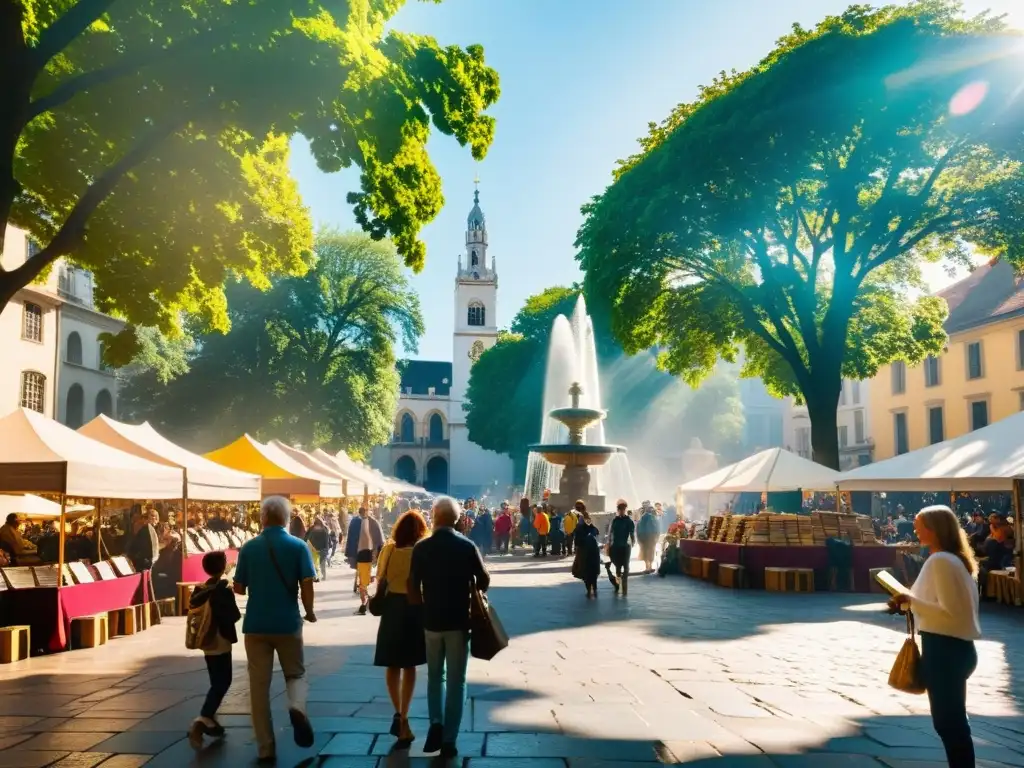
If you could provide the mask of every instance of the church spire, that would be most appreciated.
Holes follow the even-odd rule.
[[[474,179],[474,204],[467,218],[466,243],[466,267],[463,271],[460,260],[460,273],[475,279],[492,279],[493,267],[488,268],[487,253],[488,241],[485,217],[480,205],[479,177]]]

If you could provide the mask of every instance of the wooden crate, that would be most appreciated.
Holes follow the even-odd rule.
[[[74,618],[71,623],[71,648],[93,648],[106,644],[110,638],[109,629],[108,613]]]
[[[14,625],[16,626],[0,627],[0,664],[8,664],[29,659],[31,650],[31,631],[28,625]]]
[[[769,591],[784,592],[814,592],[814,569],[798,568],[768,567],[764,571],[765,590]]]
[[[138,623],[138,615],[136,611],[136,605],[108,612],[109,632],[110,637],[127,636],[133,635],[140,631]]]
[[[202,582],[176,582],[177,590],[177,610],[179,616],[185,616],[188,612],[190,598],[192,593],[196,587],[201,586]]]
[[[690,557],[687,563],[688,566],[686,571],[687,575],[696,578],[702,578],[702,558]]]
[[[704,580],[717,581],[717,560],[710,558],[700,558],[700,577]]]
[[[731,564],[718,564],[718,585],[727,588],[744,588],[747,586],[744,566]]]

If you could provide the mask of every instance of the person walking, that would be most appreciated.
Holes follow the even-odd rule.
[[[262,532],[241,547],[233,577],[235,594],[250,595],[242,627],[248,664],[251,715],[260,763],[273,763],[276,759],[276,747],[270,705],[270,695],[275,653],[285,678],[289,717],[294,733],[295,743],[302,748],[310,748],[314,742],[314,732],[306,712],[308,684],[305,674],[302,621],[315,622],[313,581],[314,566],[306,543],[288,534],[285,528],[291,515],[291,506],[287,499],[279,496],[265,498],[261,505]],[[305,616],[299,613],[300,596]]]
[[[642,514],[636,529],[636,537],[639,542],[641,557],[645,565],[644,576],[654,573],[653,563],[655,559],[657,544],[660,537],[660,525],[655,508],[651,506],[649,501],[645,501],[642,506]]]
[[[495,547],[498,552],[509,553],[510,538],[513,526],[511,511],[507,502],[502,502],[500,513],[494,523]]]
[[[547,553],[548,535],[550,531],[550,520],[546,512],[541,507],[535,507],[533,517],[532,526],[535,534],[534,557],[546,557]]]
[[[978,590],[976,580],[977,564],[967,537],[949,507],[940,505],[924,508],[914,517],[914,528],[919,540],[930,552],[909,593],[894,596],[891,607],[909,609],[915,617],[921,640],[920,674],[927,693],[934,727],[944,746],[950,768],[975,768],[975,753],[966,707],[966,686],[977,665],[977,654],[974,641],[981,637]]]
[[[575,569],[585,586],[588,598],[597,598],[597,585],[600,573],[601,557],[599,541],[599,530],[593,523],[583,501],[577,501],[574,508],[580,518],[572,536],[575,540],[576,554]]]
[[[326,580],[327,566],[330,556],[330,534],[322,519],[318,516],[314,520],[312,527],[307,531],[306,540],[309,544],[314,555],[314,564],[318,566],[320,580]]]
[[[494,521],[488,508],[482,508],[478,516],[471,532],[474,541],[480,549],[483,555],[486,556],[490,554],[493,548]]]
[[[368,589],[373,577],[373,566],[383,545],[383,533],[379,522],[369,515],[365,507],[360,507],[357,515],[350,523],[345,554],[350,566],[356,570],[357,587],[360,599],[359,615],[365,615],[367,611]]]
[[[441,497],[435,501],[432,511],[433,534],[418,543],[413,550],[408,590],[411,602],[423,604],[428,680],[428,708],[430,725],[423,750],[429,754],[440,751],[442,758],[451,759],[458,755],[457,743],[466,695],[466,675],[469,653],[470,585],[485,593],[490,583],[490,578],[479,551],[472,543],[454,530],[459,514],[458,503],[448,497]]]
[[[620,499],[617,504],[616,517],[611,521],[609,535],[609,557],[616,573],[615,590],[624,596],[628,595],[628,582],[629,568],[633,547],[636,541],[634,521],[627,514],[628,503],[624,500]]]
[[[533,545],[533,539],[534,533],[532,525],[532,509],[528,498],[524,496],[520,502],[520,514],[519,527],[520,541],[522,545],[528,548]]]
[[[378,590],[385,584],[387,590],[377,634],[374,665],[386,668],[385,679],[389,697],[395,710],[390,732],[398,740],[394,746],[398,749],[407,749],[415,739],[408,720],[410,703],[416,685],[416,667],[426,664],[426,647],[421,605],[409,603],[408,586],[414,545],[427,535],[426,521],[418,511],[411,510],[402,514],[393,526],[390,539],[384,546],[378,558]]]
[[[236,624],[241,617],[234,594],[227,580],[222,578],[227,568],[227,561],[223,550],[203,554],[202,567],[208,578],[206,582],[194,590],[190,598],[190,608],[195,609],[208,604],[211,623],[207,641],[203,649],[210,685],[199,716],[191,724],[188,735],[190,745],[197,750],[202,748],[204,737],[221,738],[226,733],[216,718],[217,711],[232,683],[232,645],[238,642]]]
[[[566,513],[563,520],[563,528],[565,536],[565,549],[567,555],[573,556],[574,552],[575,537],[574,534],[579,521],[579,513],[575,505],[582,505],[583,501],[577,501],[573,508]]]
[[[549,540],[551,544],[551,552],[553,556],[560,557],[565,554],[565,536],[563,528],[563,515],[560,510],[554,509],[550,516],[550,523]]]

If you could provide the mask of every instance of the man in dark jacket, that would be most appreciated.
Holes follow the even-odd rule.
[[[628,503],[624,500],[620,499],[617,504],[616,516],[611,522],[609,534],[609,556],[612,564],[615,568],[617,580],[615,584],[616,593],[620,591],[624,597],[628,594],[628,583],[629,567],[633,547],[636,541],[634,521],[627,514]]]
[[[315,518],[313,525],[306,534],[306,539],[317,554],[320,576],[321,580],[326,580],[327,566],[329,561],[330,549],[330,534],[322,519],[319,516]]]

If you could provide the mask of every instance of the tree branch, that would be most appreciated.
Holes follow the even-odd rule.
[[[31,56],[36,72],[41,71],[51,59],[66,48],[91,25],[101,17],[116,0],[78,0],[70,9],[42,32],[38,43],[32,50]]]

